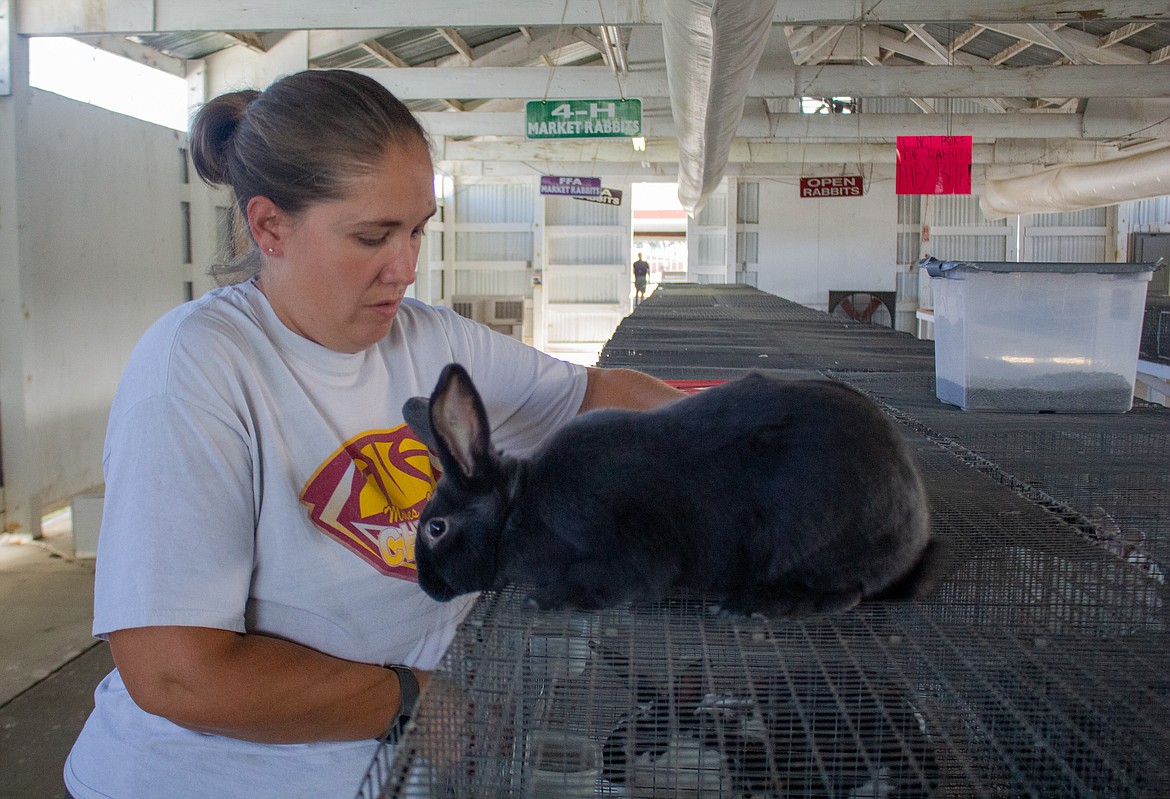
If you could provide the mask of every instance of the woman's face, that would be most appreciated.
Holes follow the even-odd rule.
[[[427,146],[421,142],[390,146],[372,171],[352,180],[343,198],[316,203],[294,216],[274,209],[276,238],[256,238],[263,251],[259,285],[282,322],[293,331],[332,350],[357,353],[382,339],[389,331],[407,287],[415,281],[416,265],[426,223],[437,210],[433,188],[433,170]]]

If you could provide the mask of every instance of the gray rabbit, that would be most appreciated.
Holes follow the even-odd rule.
[[[658,601],[680,588],[714,598],[725,613],[782,616],[841,611],[865,599],[908,598],[925,594],[938,575],[941,549],[931,537],[927,497],[910,450],[894,423],[860,392],[830,380],[784,380],[756,373],[649,411],[606,409],[582,414],[552,435],[530,459],[512,458],[493,449],[485,407],[464,367],[452,363],[444,369],[429,401],[416,397],[403,408],[408,424],[438,456],[444,472],[420,519],[415,551],[420,587],[433,598],[446,601],[464,593],[523,583],[539,608],[604,608],[631,602]]]

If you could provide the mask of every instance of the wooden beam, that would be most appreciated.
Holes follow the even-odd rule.
[[[1136,22],[1127,24],[1108,34],[1101,36],[1098,40],[1098,48],[1106,48],[1123,41],[1128,38],[1155,25],[1151,22],[1139,23]]]
[[[398,56],[386,47],[375,40],[363,41],[359,46],[362,50],[378,59],[388,66],[396,68],[409,68],[410,64]]]
[[[463,37],[456,29],[449,27],[441,27],[436,29],[439,34],[466,59],[469,65],[474,59],[474,55],[471,48]]]
[[[648,139],[646,151],[635,154],[626,141],[488,141],[444,140],[437,161],[493,161],[642,162],[677,162],[679,154],[677,140],[668,139]],[[752,141],[737,138],[731,145],[729,161],[743,163],[896,163],[896,150],[892,141],[883,143],[782,141]],[[1041,159],[1050,162],[1097,162],[1117,153],[1116,147],[1096,142],[1051,139],[1040,143],[1027,140],[1006,141],[995,145],[978,143],[973,146],[973,164],[1035,165]]]
[[[608,57],[608,51],[601,39],[589,29],[579,26],[573,29],[572,34],[576,39],[589,45],[595,49],[604,56]]]
[[[257,34],[247,31],[221,31],[222,34],[234,40],[238,43],[259,54],[264,54],[268,51],[263,42]]]
[[[847,96],[860,97],[954,97],[981,98],[1004,97],[1170,97],[1170,65],[1099,66],[1044,66],[1007,68],[985,65],[871,67],[847,65],[799,66],[790,70],[762,64],[747,86],[749,97]],[[590,98],[609,96],[613,90],[613,75],[609,67],[561,67],[551,77],[547,68],[417,68],[390,70],[360,70],[378,79],[403,99],[529,97]],[[667,98],[669,93],[665,69],[632,70],[625,79],[628,97]]]
[[[840,38],[844,29],[844,26],[830,26],[819,32],[807,46],[801,48],[793,53],[794,60],[796,64],[815,63],[819,54],[829,45],[834,45]]]
[[[937,56],[937,63],[945,64],[950,62],[953,54],[951,50],[942,44],[925,30],[924,25],[911,23],[907,25],[908,30],[926,45],[928,49]]]
[[[357,30],[309,30],[309,49],[308,58],[310,65],[318,59],[359,46],[363,42],[373,40],[394,31],[388,29],[361,29]]]
[[[988,29],[981,25],[972,25],[960,34],[949,44],[947,48],[950,53],[956,52],[979,36],[983,32]]]
[[[748,108],[741,119],[736,135],[742,138],[761,139],[832,139],[852,141],[860,139],[892,139],[909,131],[927,135],[945,135],[948,118],[923,101],[928,113],[877,114],[873,113],[844,115],[836,114],[774,113]],[[979,139],[1044,138],[1110,138],[1147,125],[1160,123],[1166,115],[1163,108],[1153,108],[1128,114],[1114,126],[1108,118],[1097,115],[1094,134],[1090,137],[1083,132],[1081,116],[1069,113],[951,114],[949,118],[952,128]],[[425,128],[434,136],[465,137],[522,137],[525,124],[524,111],[470,111],[465,113],[423,112],[418,115]],[[656,117],[643,120],[647,137],[669,138],[675,135],[673,119]],[[1162,126],[1170,128],[1169,121]]]
[[[1033,42],[1020,39],[992,56],[988,60],[989,64],[997,66],[1006,62],[1016,55],[1033,46]]]
[[[1063,56],[1072,64],[1085,64],[1090,62],[1082,56],[1077,47],[1062,38],[1061,34],[1047,25],[1032,22],[1028,27],[1034,31],[1044,47],[1054,50]]]
[[[104,51],[179,77],[187,77],[187,64],[185,60],[168,55],[152,47],[140,44],[125,37],[112,35],[99,35],[95,36],[77,36],[78,40]]]
[[[663,0],[598,0],[563,4],[537,0],[486,3],[481,0],[430,0],[416,3],[326,2],[319,0],[267,0],[245,3],[234,0],[111,0],[16,0],[18,33],[32,35],[120,32],[127,33],[178,31],[346,29],[371,28],[441,28],[456,24],[470,27],[571,26],[663,24]],[[980,0],[977,4],[938,0],[882,0],[868,8],[854,0],[787,0],[776,5],[773,22],[784,25],[848,25],[871,21],[930,22],[1075,22],[1086,18],[1141,22],[1170,20],[1166,0],[1116,0],[1088,8],[1083,0],[1049,0],[1037,3],[1021,3],[1016,0]]]
[[[1104,65],[1143,64],[1148,62],[1148,55],[1146,51],[1124,44],[1117,44],[1108,48],[1099,48],[1097,36],[1066,26],[1060,32],[1061,40],[1076,48],[1088,61]],[[991,22],[986,25],[988,29],[1032,42],[1047,47],[1053,47],[1046,37],[1037,31],[1036,26],[1025,24],[1006,24]]]

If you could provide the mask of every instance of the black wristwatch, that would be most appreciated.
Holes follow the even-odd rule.
[[[400,709],[384,735],[383,739],[391,743],[397,743],[413,713],[419,697],[420,690],[416,676],[410,668],[402,665],[393,664],[385,666],[397,675],[400,686]]]

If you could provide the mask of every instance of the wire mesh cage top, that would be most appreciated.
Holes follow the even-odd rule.
[[[1076,525],[940,443],[908,431],[930,490],[934,528],[953,551],[954,566],[934,596],[919,603],[871,603],[844,614],[808,620],[725,619],[698,597],[594,613],[540,612],[526,606],[523,587],[482,595],[431,683],[417,719],[398,751],[381,751],[367,796],[892,797],[965,796],[1155,796],[1170,779],[1170,735],[1162,721],[1170,709],[1170,651],[1165,584],[1089,539]]]
[[[416,722],[397,752],[384,751],[369,796],[890,797],[965,796],[1154,796],[1170,776],[1170,735],[1160,721],[1170,709],[1165,585],[1088,540],[1075,526],[937,444],[911,434],[931,493],[935,532],[953,549],[955,565],[934,597],[918,603],[873,603],[837,616],[805,620],[727,619],[714,614],[701,597],[594,613],[540,612],[526,606],[522,587],[482,596],[433,680]]]
[[[1167,734],[1162,723],[1170,679],[1157,673],[1167,654],[1165,636],[1145,634],[1087,649],[1066,636],[1020,638],[994,626],[968,626],[937,619],[926,606],[869,606],[844,615],[809,621],[728,620],[712,616],[697,598],[683,598],[658,606],[591,614],[539,613],[526,608],[521,592],[509,591],[484,596],[430,687],[426,702],[374,796],[889,797],[964,796],[1154,796],[1167,779]]]
[[[522,586],[481,596],[449,650],[401,744],[379,750],[360,797],[818,797],[844,799],[943,797],[1158,797],[1170,786],[1170,639],[1164,559],[1170,513],[1165,453],[1170,451],[1170,414],[1132,414],[1100,420],[1049,417],[997,417],[997,425],[937,406],[931,372],[912,369],[907,373],[834,373],[870,394],[904,425],[930,493],[934,531],[952,552],[952,569],[932,598],[910,603],[868,603],[844,614],[810,619],[724,618],[699,597],[680,596],[666,603],[586,613],[537,611],[526,605]],[[644,324],[637,346],[663,347],[662,369],[696,356],[691,341],[655,327],[655,320],[691,325],[716,312],[737,321],[744,353],[782,327],[788,339],[767,352],[801,351],[810,335],[823,347],[844,346],[819,320],[761,292],[691,288],[664,295],[634,316]],[[639,359],[647,352],[615,336],[615,357]],[[1143,531],[1139,558],[1122,546],[1133,528]],[[856,356],[877,345],[848,334]],[[790,368],[807,368],[799,358],[783,362]]]

